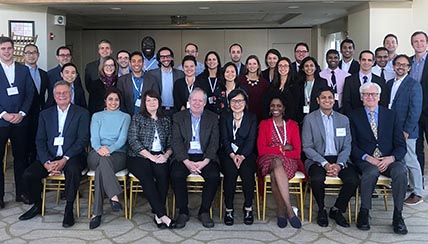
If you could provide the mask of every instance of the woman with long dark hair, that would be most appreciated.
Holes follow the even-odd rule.
[[[211,51],[206,54],[204,64],[205,62],[205,69],[202,74],[198,75],[195,83],[195,87],[199,87],[203,89],[207,95],[207,99],[208,99],[206,107],[207,108],[216,113],[216,100],[214,94],[215,90],[220,86],[222,73],[221,66],[220,56],[215,51]]]

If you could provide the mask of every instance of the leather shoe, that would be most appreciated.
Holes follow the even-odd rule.
[[[317,222],[318,225],[322,227],[327,227],[329,223],[328,224],[328,219],[326,210],[325,209],[321,209],[323,210],[318,211]]]
[[[244,208],[243,212],[244,210],[244,224],[248,225],[252,225],[254,221],[253,211],[251,210],[245,210]]]
[[[404,235],[408,233],[408,231],[405,223],[402,217],[401,216],[393,219],[393,229],[394,233]]]
[[[167,227],[165,228],[171,229],[175,228],[176,224],[176,223],[172,218],[170,222],[168,226],[166,223],[162,223]]]
[[[75,224],[73,211],[66,211],[64,215],[64,217],[63,221],[62,226],[66,228],[71,227]]]
[[[198,215],[198,218],[202,224],[205,228],[210,228],[214,227],[214,222],[210,216],[209,213],[202,213]]]
[[[277,224],[279,228],[285,228],[287,226],[288,222],[287,223],[287,218],[278,216],[277,219]]]
[[[91,218],[89,225],[89,229],[94,229],[100,226],[101,220],[101,215],[97,215],[97,216]]]
[[[180,229],[186,226],[186,222],[189,221],[189,216],[186,214],[179,214],[175,221],[175,227],[176,229]]]
[[[15,202],[23,202],[25,204],[30,205],[35,203],[29,199],[25,194],[20,194],[22,195],[17,196],[15,200],[17,201]]]
[[[3,199],[0,199],[0,209],[1,209],[5,208],[5,204]]]
[[[365,209],[360,209],[360,212],[358,214],[357,224],[356,225],[358,229],[363,230],[370,230],[369,219],[369,210]]]
[[[35,204],[28,210],[23,214],[20,217],[19,215],[19,220],[28,220],[38,215],[39,214],[41,214],[41,206]]]
[[[161,229],[166,229],[167,228],[166,224],[162,222],[158,223],[156,219],[156,216],[155,218],[154,216],[153,221],[158,228]]]
[[[225,225],[232,226],[234,223],[234,212],[232,211],[226,211],[224,218],[224,221]]]
[[[344,227],[350,227],[350,225],[346,219],[343,216],[338,209],[335,210],[334,211],[332,207],[329,212],[329,217],[335,220],[338,225]]]
[[[122,210],[123,210],[122,204],[118,201],[115,201],[110,199],[110,204],[113,212],[118,212]]]
[[[302,226],[302,224],[300,220],[297,216],[293,216],[293,217],[289,219],[290,224],[293,228],[300,229]]]

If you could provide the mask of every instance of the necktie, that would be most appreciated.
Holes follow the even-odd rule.
[[[75,101],[74,97],[75,93],[74,95],[74,85],[72,85],[71,88],[71,103],[73,104],[75,103],[74,99]]]
[[[374,111],[370,111],[370,126],[374,135],[374,136],[377,141],[378,137],[377,127],[374,115]],[[377,158],[382,156],[381,152],[380,152],[379,148],[376,147],[375,152],[374,150],[373,156]]]
[[[384,79],[385,79],[384,71],[384,67],[383,69],[382,67],[380,77]]]
[[[367,76],[363,76],[363,84],[367,82],[368,81],[368,77]]]
[[[331,72],[332,76],[331,74],[332,87],[335,93],[336,92],[337,92],[336,88],[337,86],[335,73],[336,72],[332,71]]]

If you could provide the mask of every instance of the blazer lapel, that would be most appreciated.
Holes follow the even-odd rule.
[[[323,122],[321,112],[320,114],[319,110],[315,113],[317,113],[317,118],[318,130],[320,131],[324,144],[324,149],[326,146],[326,137],[325,130]]]
[[[71,123],[71,119],[72,120],[75,113],[74,114],[75,110],[74,112],[74,106],[72,105],[70,105],[69,110],[67,114],[66,120],[65,121],[63,130],[63,135],[65,134],[64,132],[67,132],[67,130]]]
[[[400,96],[404,87],[406,87],[407,84],[406,84],[408,81],[408,76],[405,76],[407,77],[403,80],[398,88],[394,98],[394,101],[393,102]],[[389,89],[392,91],[392,88]]]
[[[9,87],[9,83],[8,81],[5,73],[2,66],[0,64],[0,81],[4,81],[6,83],[4,84],[8,86],[6,87]]]

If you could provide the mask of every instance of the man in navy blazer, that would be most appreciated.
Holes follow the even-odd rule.
[[[63,227],[70,227],[74,225],[74,220],[73,207],[77,192],[80,184],[81,172],[86,166],[86,156],[85,149],[89,142],[89,112],[85,109],[77,105],[71,104],[71,85],[65,81],[60,81],[55,84],[54,91],[55,100],[57,105],[49,108],[40,113],[39,124],[36,140],[38,160],[32,163],[25,171],[23,177],[26,187],[28,196],[30,201],[34,202],[34,206],[18,218],[21,220],[27,220],[32,218],[41,213],[41,206],[42,202],[41,195],[41,180],[49,175],[61,175],[63,172],[65,176],[65,191],[66,203],[63,223]]]
[[[342,59],[339,63],[339,68],[344,71],[347,72],[352,75],[358,73],[360,69],[360,65],[358,61],[354,60],[353,55],[354,55],[355,47],[355,43],[350,39],[346,39],[341,42],[340,47],[340,51],[342,55]]]
[[[31,76],[27,67],[21,64],[14,62],[13,55],[14,47],[13,40],[7,37],[0,37],[0,128],[0,158],[3,159],[5,151],[5,146],[9,138],[13,149],[15,183],[16,191],[16,201],[22,201],[23,186],[22,179],[22,175],[25,169],[28,165],[27,135],[28,127],[28,115],[34,95],[34,85]],[[0,209],[4,207],[4,172],[0,169]]]
[[[407,205],[415,205],[423,202],[422,197],[423,188],[422,175],[420,165],[417,159],[416,150],[416,141],[418,137],[418,123],[422,109],[422,87],[419,82],[410,77],[408,74],[411,64],[411,59],[406,55],[402,54],[397,56],[393,59],[393,67],[397,76],[386,83],[390,91],[391,91],[390,98],[389,108],[397,114],[397,118],[402,129],[407,145],[407,152],[404,160],[409,170],[409,182],[410,186],[413,190],[409,197],[403,202]]]
[[[330,210],[329,215],[339,225],[343,227],[350,227],[349,223],[342,215],[346,210],[349,200],[354,194],[359,182],[358,174],[353,164],[349,162],[349,158],[351,151],[351,137],[349,121],[347,117],[333,110],[335,102],[334,91],[329,87],[324,87],[319,90],[317,94],[317,102],[321,108],[305,116],[302,131],[302,145],[306,158],[305,165],[306,171],[310,177],[311,185],[318,207],[318,213],[317,222],[320,227],[328,227],[328,219],[324,204],[325,190],[325,186],[324,182],[327,176],[332,177],[338,177],[342,180],[343,184],[338,197],[334,205]]]
[[[172,132],[172,147],[174,152],[175,160],[171,167],[171,180],[179,210],[179,214],[176,220],[176,228],[183,228],[189,219],[188,198],[187,185],[186,180],[189,174],[201,175],[204,179],[204,183],[202,195],[202,202],[199,211],[198,217],[204,227],[209,228],[214,227],[214,223],[209,214],[212,202],[214,198],[220,181],[219,170],[219,162],[217,152],[219,145],[219,137],[218,116],[214,113],[204,109],[207,99],[206,93],[201,88],[194,88],[190,94],[188,100],[191,108],[183,110],[174,114]]]
[[[380,174],[385,175],[392,178],[392,188],[394,205],[393,222],[393,229],[396,234],[407,234],[407,228],[402,217],[403,203],[405,197],[407,186],[407,169],[403,160],[406,153],[406,143],[404,137],[402,128],[394,112],[382,106],[379,106],[379,96],[382,91],[379,85],[375,83],[367,82],[360,87],[360,92],[364,107],[354,110],[349,116],[351,124],[352,144],[351,160],[361,172],[361,183],[360,187],[361,195],[361,204],[357,222],[357,228],[361,230],[369,230],[369,211],[371,208],[371,197]]]

